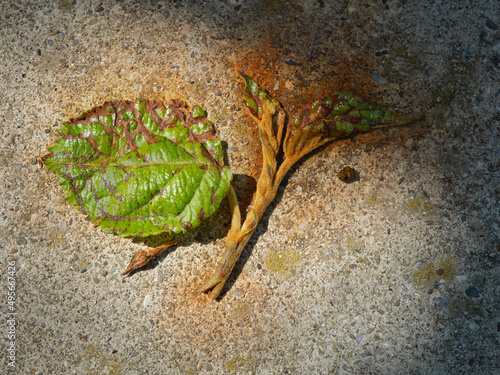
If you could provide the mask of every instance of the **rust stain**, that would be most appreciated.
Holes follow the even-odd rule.
[[[317,99],[322,98],[333,92],[344,91],[351,91],[361,95],[373,98],[376,91],[375,83],[369,76],[370,67],[374,64],[372,57],[357,51],[356,55],[348,50],[341,54],[333,60],[325,57],[308,61],[296,61],[284,54],[281,49],[267,39],[255,46],[241,47],[234,53],[235,57],[230,61],[235,76],[241,71],[251,77],[274,97],[280,101],[290,116],[291,111],[298,109]],[[276,34],[271,31],[270,35]],[[296,63],[301,65],[292,65]]]
[[[258,44],[233,47],[233,57],[228,59],[229,69],[237,82],[242,82],[238,72],[243,72],[251,77],[273,97],[279,100],[289,117],[293,116],[297,111],[315,100],[320,99],[332,93],[342,91],[349,91],[383,103],[387,100],[381,97],[377,83],[370,77],[369,73],[376,70],[374,57],[358,50],[354,51],[347,48],[333,57],[323,56],[314,56],[307,60],[287,56],[287,51],[280,47],[284,43],[273,43],[272,36],[277,35],[273,30],[268,30],[268,39],[262,38]],[[363,144],[369,143],[374,147],[386,146],[390,141],[394,146],[401,147],[409,136],[408,131],[400,130],[396,140],[389,140],[384,130],[380,130],[369,133],[357,135],[358,143],[351,143],[349,139],[331,143],[326,147],[330,149],[346,143],[351,148],[356,148]],[[249,130],[251,134],[250,144],[247,151],[250,162],[250,175],[258,179],[262,165],[262,159],[256,126],[252,126]],[[244,85],[239,85],[238,97],[243,97]],[[245,123],[253,124],[251,117],[247,113]],[[421,132],[418,127],[412,130],[417,134]],[[302,65],[291,65],[290,60],[296,63]]]

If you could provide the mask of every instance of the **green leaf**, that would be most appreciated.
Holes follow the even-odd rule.
[[[285,155],[294,159],[304,155],[323,144],[329,141],[350,136],[356,133],[369,131],[376,128],[406,124],[413,121],[414,119],[398,115],[385,108],[380,104],[349,92],[339,92],[316,101],[305,107],[293,116],[288,124],[287,131],[283,146]]]
[[[176,101],[166,106],[160,102],[139,100],[134,101],[113,101],[92,109],[65,123],[58,140],[49,150],[45,165],[60,177],[62,187],[69,193],[66,200],[76,206],[102,229],[124,236],[146,236],[168,231],[178,234],[198,225],[202,219],[211,216],[217,209],[229,188],[232,177],[231,170],[223,165],[223,154],[220,140],[215,137],[213,125],[208,121],[204,110],[197,106],[188,115],[182,102]]]

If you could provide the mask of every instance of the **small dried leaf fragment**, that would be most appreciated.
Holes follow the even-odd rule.
[[[168,106],[158,102],[139,99],[135,101],[113,101],[94,108],[63,124],[65,128],[59,131],[60,138],[49,150],[49,154],[42,158],[46,166],[60,177],[62,187],[69,193],[66,200],[75,205],[102,229],[124,236],[147,236],[167,231],[178,233],[197,226],[201,219],[211,216],[215,212],[230,186],[232,176],[230,168],[224,166],[221,142],[215,137],[213,125],[207,120],[205,112],[198,105],[188,114],[182,101],[175,101]]]

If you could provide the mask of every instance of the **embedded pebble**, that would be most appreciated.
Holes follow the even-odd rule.
[[[149,295],[146,295],[143,302],[143,306],[146,307],[152,303],[152,296],[148,294]]]
[[[388,83],[387,79],[386,79],[378,74],[374,73],[370,73],[370,77],[375,81],[380,84],[386,84]]]
[[[23,237],[17,237],[16,240],[17,245],[25,245],[27,244],[27,240]]]
[[[444,308],[449,305],[450,301],[450,299],[449,298],[439,297],[435,299],[435,306],[439,308]]]
[[[472,286],[468,288],[467,288],[465,292],[465,293],[468,297],[477,298],[478,298],[480,294],[477,288],[476,288]]]
[[[303,221],[299,224],[299,225],[297,229],[300,231],[304,229],[308,226],[308,222],[309,221],[305,220]]]

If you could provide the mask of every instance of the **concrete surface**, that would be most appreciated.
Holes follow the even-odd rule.
[[[496,1],[391,1],[134,1],[55,0],[0,2],[0,217],[2,338],[2,373],[37,374],[499,374],[500,139],[500,4]],[[66,203],[55,176],[35,162],[55,140],[61,122],[105,100],[142,97],[166,100],[177,98],[205,107],[227,147],[229,162],[237,175],[235,184],[241,198],[246,200],[254,187],[260,161],[254,126],[241,106],[242,81],[236,71],[245,70],[283,103],[288,113],[331,90],[349,89],[375,97],[400,113],[421,118],[413,126],[385,130],[328,145],[302,161],[290,174],[246,251],[221,299],[212,303],[196,290],[214,269],[222,250],[229,220],[227,202],[213,219],[182,239],[180,245],[144,270],[129,277],[120,276],[133,253],[147,245],[161,244],[162,237],[138,241],[108,235],[96,229],[77,210]],[[335,175],[346,164],[356,169],[359,178],[347,185]],[[10,367],[9,350],[14,350],[15,368]],[[16,295],[9,302],[9,283]]]

